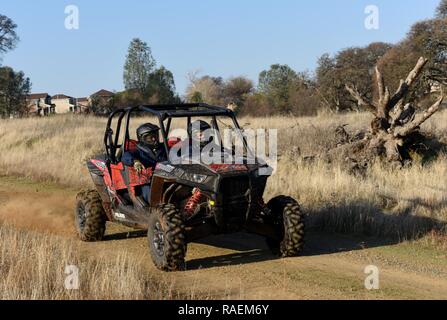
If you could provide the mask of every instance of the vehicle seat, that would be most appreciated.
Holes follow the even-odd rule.
[[[179,143],[183,142],[182,141],[180,137],[170,137],[167,142],[168,146],[169,150],[170,149],[175,146]]]
[[[137,150],[137,147],[138,141],[130,139],[129,139],[124,143],[126,143],[125,146],[125,150],[133,151]]]
[[[125,149],[129,151],[134,151],[138,148],[137,147],[138,142],[130,139],[125,142]],[[121,162],[121,160],[123,153],[121,148],[120,147],[117,153],[117,156],[118,162]]]

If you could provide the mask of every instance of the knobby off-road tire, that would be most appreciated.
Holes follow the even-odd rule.
[[[99,193],[95,190],[86,190],[79,192],[76,198],[75,221],[76,229],[81,240],[88,242],[99,241],[103,239],[106,227],[106,216],[104,211]]]
[[[270,212],[266,222],[274,226],[277,235],[277,239],[267,238],[267,243],[272,251],[282,257],[295,257],[302,251],[304,244],[304,233],[305,229],[304,220],[304,216],[297,201],[290,197],[284,196],[279,196],[269,201],[267,205]]]
[[[184,223],[181,215],[174,205],[170,204],[163,204],[153,211],[149,217],[148,230],[148,242],[150,255],[156,267],[164,271],[179,271],[185,269],[185,258],[187,246],[186,241],[186,236]]]

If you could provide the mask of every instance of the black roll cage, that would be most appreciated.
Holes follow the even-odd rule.
[[[244,145],[248,152],[252,152],[249,147],[233,111],[223,107],[210,105],[203,103],[187,103],[189,104],[155,105],[142,105],[134,107],[121,108],[114,111],[109,115],[104,138],[104,142],[107,159],[113,164],[117,164],[117,150],[121,149],[123,154],[126,149],[126,143],[130,138],[129,127],[131,116],[138,113],[148,113],[158,118],[160,128],[166,153],[169,154],[169,149],[167,143],[171,125],[172,118],[187,118],[187,123],[189,126],[192,117],[212,117],[213,126],[219,133],[219,128],[217,122],[217,116],[227,116],[231,118],[234,126],[239,133]],[[119,144],[119,141],[123,119],[125,119],[125,135],[123,144]],[[116,131],[114,132],[112,128],[112,122],[117,117]],[[168,120],[166,128],[164,122],[167,118]]]

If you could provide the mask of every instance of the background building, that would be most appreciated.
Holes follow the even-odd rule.
[[[66,113],[75,112],[76,108],[76,103],[75,98],[62,94],[58,94],[53,96],[51,100],[53,105],[55,105],[55,113],[58,114],[62,114]]]
[[[35,94],[30,94],[27,98],[27,106],[30,114],[38,116],[46,116],[55,112],[55,105],[52,104],[52,100],[51,96],[47,93],[37,93]]]

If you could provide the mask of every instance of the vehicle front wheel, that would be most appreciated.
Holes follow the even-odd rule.
[[[106,217],[101,198],[99,194],[96,190],[86,190],[79,193],[76,198],[75,219],[75,225],[79,236],[82,241],[90,242],[102,240],[106,229]]]
[[[179,271],[185,269],[186,239],[184,223],[181,215],[174,205],[168,204],[163,204],[153,211],[150,216],[148,226],[148,242],[150,254],[154,264],[159,269],[165,271]]]
[[[274,253],[278,253],[282,257],[295,257],[302,251],[304,244],[304,233],[305,229],[304,220],[304,216],[297,201],[290,197],[284,196],[279,196],[269,201],[267,205],[269,212],[266,223],[273,225],[277,237],[275,239],[271,238],[267,238],[267,242],[269,246]]]

